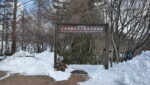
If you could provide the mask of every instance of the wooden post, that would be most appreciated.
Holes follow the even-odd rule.
[[[58,27],[57,29],[58,25],[56,23],[55,26],[55,33],[54,46],[54,67],[56,70],[57,62],[57,31]]]
[[[104,62],[105,69],[108,69],[109,67],[108,61],[109,51],[109,30],[108,26],[109,28],[108,23],[105,28],[105,49],[106,47],[105,51],[106,49],[105,54],[105,64]]]

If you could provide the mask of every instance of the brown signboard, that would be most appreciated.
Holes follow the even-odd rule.
[[[58,30],[59,32],[64,33],[105,33],[105,26],[96,26],[88,25],[90,26],[82,25],[72,25],[74,26],[68,25],[59,25]]]

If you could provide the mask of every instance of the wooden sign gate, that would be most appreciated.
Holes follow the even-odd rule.
[[[56,67],[57,63],[57,47],[58,35],[61,34],[65,33],[70,34],[93,34],[97,33],[100,34],[104,33],[105,35],[105,56],[104,65],[105,69],[108,69],[108,58],[109,42],[109,31],[108,24],[66,24],[58,23],[56,24],[55,33],[55,42],[54,57],[54,67]]]

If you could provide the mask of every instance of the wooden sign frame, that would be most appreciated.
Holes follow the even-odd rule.
[[[57,23],[55,27],[55,45],[54,49],[55,47],[54,52],[54,67],[56,67],[57,63],[57,49],[58,49],[57,45],[58,37],[59,34],[105,34],[105,54],[104,65],[105,69],[108,69],[109,65],[108,63],[109,45],[109,28],[108,24],[71,24],[61,23]]]

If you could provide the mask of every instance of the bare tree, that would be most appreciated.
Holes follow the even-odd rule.
[[[144,44],[148,38],[149,33],[149,29],[147,25],[148,25],[147,18],[145,17],[148,13],[149,8],[150,9],[149,5],[150,1],[148,0],[136,0],[138,1],[130,0],[106,0],[108,1],[104,1],[103,4],[99,5],[99,8],[103,8],[104,10],[100,13],[104,13],[104,14],[105,20],[106,23],[110,23],[111,39],[113,44],[114,52],[115,50],[115,55],[117,59],[117,61],[119,61],[119,57],[123,46],[127,49],[125,50],[132,50],[134,55],[136,50],[142,46],[142,44]],[[127,47],[126,44],[123,42],[128,42],[130,43]],[[132,46],[130,45],[133,44]]]
[[[8,43],[9,45],[8,40],[9,32],[8,34],[9,28],[10,23],[9,25],[10,21],[10,19],[12,12],[11,14],[11,10],[10,12],[12,5],[8,2],[10,1],[3,1],[0,5],[1,12],[1,16],[2,16],[0,20],[0,22],[1,20],[3,24],[2,25],[3,29],[2,30],[1,36],[2,34],[1,39],[2,39],[1,42],[1,53],[2,55],[6,53],[8,53],[9,50],[8,45],[9,47]]]

